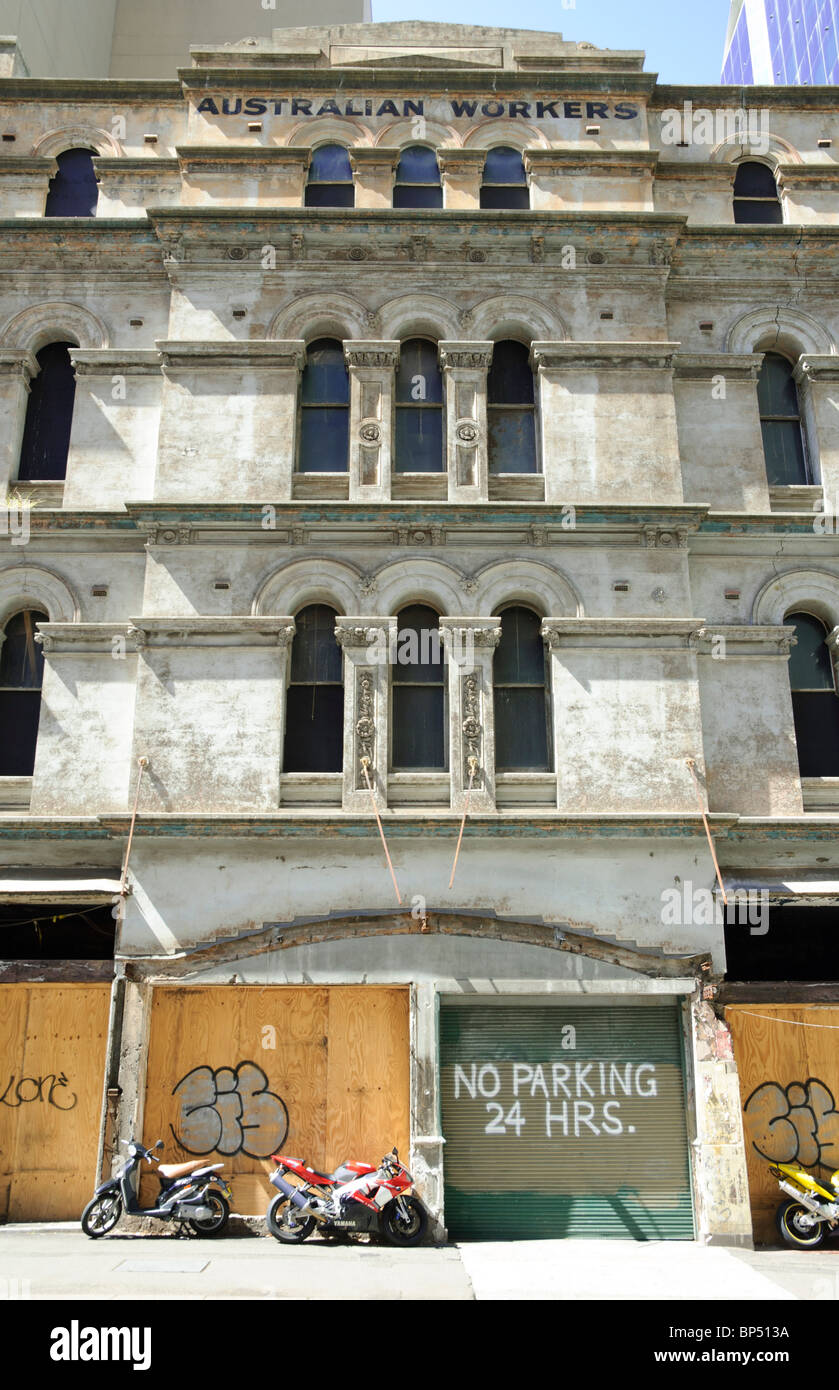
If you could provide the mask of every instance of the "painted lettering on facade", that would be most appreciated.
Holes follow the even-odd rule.
[[[429,115],[424,98],[319,97],[223,96],[207,95],[197,103],[197,112],[201,115],[254,117],[268,115],[299,117],[371,117],[414,118]],[[494,118],[534,120],[632,120],[639,116],[639,107],[633,102],[600,100],[575,100],[556,97],[549,99],[511,101],[494,98],[452,98],[440,104],[446,108],[449,118],[477,121]]]
[[[516,1062],[473,1062],[454,1065],[453,1085],[454,1101],[484,1101],[488,1117],[483,1131],[488,1135],[520,1137],[529,1124],[544,1124],[544,1136],[549,1139],[612,1136],[636,1133],[636,1125],[626,1122],[620,1110],[623,1100],[651,1100],[659,1096],[657,1068],[653,1063],[575,1060],[538,1063]],[[521,1106],[524,1100],[531,1102],[526,1112]]]

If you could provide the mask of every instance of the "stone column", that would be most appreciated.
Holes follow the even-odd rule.
[[[486,150],[442,149],[437,151],[443,191],[444,209],[474,210],[480,207],[480,190],[484,165],[486,160]]]
[[[644,504],[682,504],[683,494],[673,386],[673,359],[678,344],[666,342],[553,342],[533,342],[530,357],[538,373],[541,429],[545,479],[545,501],[555,503],[578,502]]]
[[[686,1040],[690,1088],[695,1098],[695,1106],[687,1106],[689,1133],[694,1154],[692,1169],[697,1240],[702,1243],[751,1248],[753,1241],[741,1095],[730,1030],[724,1021],[716,1017],[711,1004],[696,997],[691,1004]]]
[[[411,1120],[410,1124],[411,1146],[409,1165],[418,1193],[430,1214],[433,1239],[445,1242],[447,1234],[443,1221],[444,1196],[443,1159],[444,1138],[440,1132],[439,1074],[437,1009],[437,992],[434,980],[419,980],[411,988]]]
[[[150,498],[154,492],[162,382],[160,354],[155,350],[69,349],[76,376],[73,422],[63,503],[64,508],[120,510],[130,498]]]
[[[469,808],[477,812],[495,811],[495,753],[492,687],[492,659],[501,636],[501,627],[497,617],[445,617],[440,618],[441,637],[448,660],[449,720],[449,740],[451,779],[451,809],[461,812],[465,807],[471,767],[474,771]]]
[[[765,512],[769,510],[769,495],[756,389],[763,354],[707,353],[679,353],[674,358],[674,389],[685,502],[706,503],[719,510]],[[737,468],[731,466],[731,459],[737,459]]]
[[[214,342],[200,341],[163,341],[155,344],[162,355],[164,376],[155,496],[155,501],[228,501],[234,479],[236,500],[264,503],[292,499],[299,375],[305,358],[304,340],[257,340]]]
[[[388,501],[390,497],[393,444],[393,405],[395,369],[399,361],[399,341],[344,340],[344,351],[350,378],[350,424],[349,501]]]
[[[395,173],[400,150],[380,147],[374,148],[361,146],[348,149],[355,185],[355,207],[364,209],[391,208]]]
[[[439,357],[444,374],[446,413],[448,496],[449,502],[475,502],[488,501],[487,393],[487,375],[492,356],[493,344],[489,341],[461,342],[444,340],[439,343]]]
[[[797,510],[822,509],[831,517],[830,533],[835,535],[839,527],[839,357],[804,353],[799,359],[793,374],[798,388],[812,476],[822,490],[813,502],[807,502],[801,495]],[[804,494],[804,489],[785,488],[782,492]]]
[[[39,370],[35,355],[27,350],[5,348],[0,353],[0,498],[4,498],[17,479],[30,383]]]
[[[367,770],[377,806],[381,809],[387,805],[387,785],[389,754],[389,657],[396,638],[397,617],[355,617],[343,616],[336,619],[335,636],[344,653],[344,700],[343,811],[356,813],[371,812],[371,801],[361,759],[367,759]]]

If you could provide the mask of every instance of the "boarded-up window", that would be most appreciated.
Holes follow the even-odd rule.
[[[537,614],[526,608],[512,606],[501,613],[501,640],[494,656],[493,675],[497,770],[549,770],[549,730],[545,648],[540,632],[541,620]]]
[[[791,651],[789,668],[800,773],[802,777],[839,776],[839,697],[836,692],[835,675],[827,638],[827,629],[819,619],[805,612],[794,612],[786,616],[785,623],[794,626],[797,640]]]
[[[290,677],[287,695],[284,765],[285,772],[339,772],[342,767],[344,694],[343,689],[341,652],[335,638],[335,611],[326,605],[313,605],[301,611],[296,617],[296,633],[292,644]]]
[[[48,622],[48,615],[41,610],[24,610],[14,615],[6,624],[0,660],[0,776],[13,777],[31,776],[33,771],[39,721],[43,667],[43,649],[34,640],[37,622]]]
[[[62,480],[66,475],[75,393],[75,376],[67,343],[52,343],[37,352],[38,372],[31,382],[26,414],[18,477],[23,481]]]
[[[57,156],[58,171],[50,181],[45,210],[45,217],[91,217],[95,215],[98,199],[98,185],[93,165],[91,152],[86,149],[70,149]]]
[[[775,486],[808,484],[809,480],[801,418],[800,404],[792,365],[785,357],[775,353],[765,353],[758,384],[758,397],[767,477],[770,485]]]
[[[322,338],[311,344],[307,351],[301,386],[301,429],[299,453],[299,472],[345,472],[348,467],[349,427],[349,380],[341,342]]]
[[[438,625],[438,615],[428,607],[415,605],[403,610],[398,617],[397,659],[392,669],[392,765],[395,770],[443,770],[446,766],[445,711],[445,669]]]
[[[489,470],[491,474],[537,473],[535,402],[533,373],[530,366],[528,349],[521,343],[509,340],[495,344],[488,379],[488,431]]]
[[[423,339],[414,339],[401,344],[399,368],[396,377],[396,439],[395,470],[400,473],[443,472],[443,386],[436,344]]]

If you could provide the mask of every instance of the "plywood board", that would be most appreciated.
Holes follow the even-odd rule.
[[[783,1196],[769,1170],[771,1162],[798,1161],[822,1178],[839,1168],[839,1007],[828,1005],[759,1005],[729,1005],[725,1015],[732,1032],[740,1084],[755,1242],[774,1243],[780,1239],[775,1228],[775,1214]]]
[[[0,984],[0,1219],[15,1221],[67,1220],[79,1217],[94,1188],[102,1099],[109,1008],[110,984]]]
[[[280,1149],[328,1172],[350,1156],[375,1162],[395,1144],[406,1154],[409,1141],[409,991],[403,987],[190,986],[155,988],[152,1010],[143,1139],[148,1145],[163,1137],[166,1162],[206,1156],[208,1162],[225,1161],[225,1172],[233,1180],[234,1210],[246,1214],[263,1214],[274,1191],[267,1180],[274,1167],[269,1155]],[[158,1185],[146,1176],[141,1195],[151,1201]]]

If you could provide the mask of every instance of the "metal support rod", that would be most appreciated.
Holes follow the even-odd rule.
[[[478,769],[478,764],[476,756],[470,756],[467,761],[470,773],[465,804],[459,832],[453,864],[448,887],[452,887],[456,871],[465,825],[468,814],[474,777]]]
[[[398,905],[402,906],[402,900],[387,844],[379,811],[376,803],[372,785],[370,779],[368,769],[370,761],[369,757],[365,756],[360,760],[378,827],[385,855],[395,891]]]
[[[132,846],[138,807],[141,784],[144,770],[148,765],[148,758],[143,756],[138,759],[138,775],[135,792],[135,796],[128,838],[121,876],[119,894],[124,898],[126,889],[128,865]]]
[[[705,809],[695,768],[695,759],[687,757],[686,762],[692,776],[698,804],[702,818],[724,905],[727,907],[728,903],[726,892],[717,857],[714,843]]]

